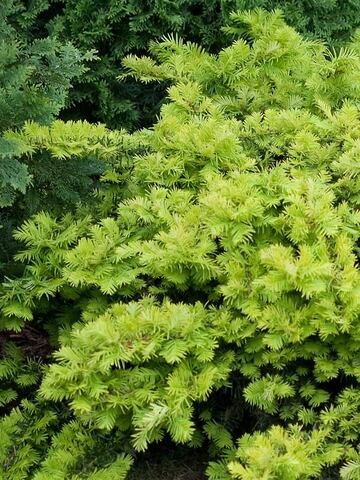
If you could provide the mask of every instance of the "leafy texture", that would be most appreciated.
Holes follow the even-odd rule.
[[[91,63],[91,69],[84,75],[75,79],[66,114],[66,118],[95,120],[104,123],[113,128],[133,128],[151,125],[165,96],[165,89],[161,86],[140,85],[130,78],[120,82],[115,78],[122,72],[121,59],[128,54],[143,54],[151,41],[160,39],[165,35],[179,35],[189,41],[194,41],[215,52],[232,41],[222,33],[221,27],[229,21],[230,13],[237,10],[251,10],[260,7],[270,10],[281,8],[287,21],[300,32],[313,39],[324,39],[330,46],[341,47],[346,43],[360,25],[359,17],[360,7],[357,1],[349,0],[210,0],[201,2],[197,0],[178,0],[174,2],[160,0],[126,1],[110,0],[106,2],[99,0],[37,0],[30,3],[19,0],[6,0],[5,4],[13,5],[8,20],[25,39],[46,38],[48,34],[64,43],[71,41],[83,54],[96,51],[97,59]]]
[[[65,197],[71,195],[57,179],[51,178],[50,169],[47,169],[48,175],[38,164],[38,159],[34,158],[31,168],[24,159],[24,145],[13,138],[7,138],[5,132],[10,129],[21,129],[26,122],[34,121],[46,125],[50,124],[65,105],[72,81],[85,72],[84,62],[86,56],[69,43],[60,43],[56,38],[44,37],[30,38],[22,27],[13,25],[10,20],[14,15],[21,22],[21,2],[5,0],[0,4],[0,109],[1,113],[0,126],[0,224],[2,228],[0,244],[0,263],[7,263],[14,248],[10,231],[24,219],[24,206],[16,203],[17,199],[23,199],[30,186],[35,185],[40,178],[44,184],[51,180],[55,189],[65,191]],[[39,209],[39,200],[33,204],[31,209],[27,209],[26,216]],[[90,165],[83,168],[90,176],[94,170],[94,166]],[[41,11],[40,3],[33,13],[34,17]],[[28,21],[32,19],[31,7],[28,12]],[[39,187],[37,195],[43,197],[43,191]],[[71,173],[71,167],[66,172],[67,178]],[[55,203],[46,206],[51,209]]]
[[[115,172],[114,159],[121,155],[125,156],[126,148],[135,149],[136,141],[131,139],[124,131],[110,131],[102,125],[89,124],[85,121],[71,122],[54,121],[50,127],[27,121],[20,131],[8,131],[3,134],[2,143],[13,147],[13,153],[3,163],[4,167],[1,174],[13,189],[4,191],[9,193],[7,209],[3,209],[1,216],[3,223],[0,259],[7,265],[3,272],[11,272],[14,267],[11,263],[11,256],[18,248],[11,234],[13,228],[38,211],[50,211],[54,215],[60,215],[64,212],[73,213],[82,209],[82,214],[91,212],[96,215],[94,194],[97,189],[100,196],[106,193],[100,185],[100,177],[106,173],[105,178],[117,179],[117,184],[121,183],[121,174]],[[113,188],[113,192],[107,191],[107,196],[113,197],[116,193]],[[21,191],[17,194],[15,188]]]
[[[259,7],[269,11],[280,8],[283,11],[286,21],[299,32],[312,39],[325,41],[329,45],[333,47],[340,47],[347,43],[360,25],[358,14],[360,6],[356,1],[348,0],[259,0],[236,0],[236,9],[241,10],[252,10]]]
[[[168,99],[155,126],[129,137],[104,132],[104,152],[112,157],[112,167],[103,176],[104,188],[98,196],[101,215],[54,218],[48,213],[39,213],[16,230],[16,238],[25,245],[17,257],[24,274],[1,285],[1,330],[22,332],[32,322],[47,330],[54,345],[58,346],[33,401],[30,430],[41,431],[41,418],[56,409],[61,413],[41,441],[21,430],[29,405],[23,403],[4,418],[0,443],[1,474],[6,478],[48,478],[55,469],[61,478],[106,478],[125,475],[130,463],[127,453],[146,450],[151,443],[167,440],[192,447],[207,446],[214,459],[207,472],[211,480],[303,479],[356,478],[359,460],[360,370],[359,358],[360,274],[358,265],[360,228],[358,151],[360,134],[360,61],[357,42],[335,54],[319,43],[307,41],[285,24],[279,12],[234,13],[232,32],[244,32],[217,56],[196,45],[171,38],[152,45],[150,57],[130,56],[123,62],[127,73],[147,82],[169,82]],[[117,440],[102,464],[102,438]],[[89,139],[80,143],[80,151],[92,152],[95,144]],[[44,139],[48,149],[60,148],[66,158],[67,147]],[[107,136],[114,141],[116,153],[108,152]],[[33,146],[37,145],[36,135],[49,133],[36,126]],[[9,464],[10,444],[17,445]],[[24,449],[35,453],[24,460]],[[70,151],[78,149],[76,135]]]

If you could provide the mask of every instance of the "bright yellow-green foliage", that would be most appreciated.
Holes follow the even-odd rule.
[[[153,59],[130,57],[124,62],[129,72],[144,80],[170,80],[169,99],[154,127],[131,136],[118,136],[119,149],[103,179],[112,186],[99,195],[99,210],[106,213],[101,220],[68,216],[57,220],[42,212],[19,228],[15,237],[25,245],[17,259],[24,264],[23,276],[3,284],[1,300],[1,329],[23,329],[30,320],[47,329],[58,347],[31,407],[25,403],[2,421],[0,442],[1,474],[11,480],[49,478],[58,469],[58,479],[115,479],[130,467],[129,452],[143,450],[168,434],[172,441],[193,447],[210,445],[210,453],[217,456],[207,469],[210,480],[294,480],[339,478],[356,479],[359,471],[360,371],[360,272],[358,266],[360,228],[358,151],[360,143],[360,60],[357,43],[335,55],[320,44],[306,41],[284,23],[279,13],[234,14],[233,19],[246,33],[217,56],[171,38],[152,47]],[[30,432],[43,430],[42,418],[56,407],[59,416],[44,434],[49,441],[34,441]],[[17,447],[8,461],[11,441]]]

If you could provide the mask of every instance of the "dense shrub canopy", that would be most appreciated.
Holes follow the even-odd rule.
[[[352,0],[341,1],[243,0],[208,0],[202,3],[195,0],[184,0],[173,2],[154,0],[122,2],[117,0],[103,2],[96,0],[35,0],[28,2],[21,0],[2,0],[0,7],[0,64],[2,73],[0,77],[0,133],[9,128],[20,128],[26,121],[33,120],[48,125],[60,111],[64,119],[100,121],[112,128],[125,127],[131,129],[152,125],[165,98],[166,83],[141,84],[131,77],[122,75],[121,59],[128,54],[143,54],[151,41],[170,34],[177,35],[198,43],[213,52],[231,43],[231,36],[225,35],[221,27],[228,22],[230,12],[239,9],[252,9],[260,6],[270,10],[279,6],[284,10],[286,20],[299,31],[310,37],[324,39],[332,46],[339,47],[347,41],[358,26],[359,6]],[[54,212],[74,210],[79,199],[86,202],[105,166],[91,160],[59,162],[49,162],[47,156],[37,153],[35,158],[24,157],[24,153],[18,143],[0,139],[0,155],[3,167],[0,173],[0,223],[3,227],[0,248],[0,263],[7,263],[17,247],[11,237],[11,230],[39,209],[39,192],[51,185],[52,193],[45,203],[46,209]],[[77,169],[79,178],[72,180]],[[27,198],[22,197],[27,190]]]
[[[172,38],[152,45],[150,57],[129,56],[123,63],[127,73],[145,82],[171,83],[158,123],[132,135],[101,130],[101,141],[76,145],[98,157],[103,150],[111,159],[103,176],[103,188],[98,191],[98,208],[86,216],[55,218],[41,212],[18,229],[15,237],[25,245],[16,258],[25,266],[23,275],[2,285],[0,329],[22,333],[32,325],[49,333],[49,343],[58,349],[45,371],[38,393],[31,395],[2,420],[0,442],[1,475],[10,479],[124,478],[130,466],[132,454],[166,438],[177,444],[209,448],[209,479],[218,480],[337,478],[354,479],[360,470],[359,439],[360,392],[359,388],[360,274],[358,266],[359,216],[358,156],[360,132],[360,61],[357,42],[336,54],[317,42],[307,41],[284,23],[280,13],[253,12],[232,15],[234,43],[217,54],[209,54],[199,46]],[[26,379],[13,386],[20,354],[14,346],[0,369],[4,384],[1,400],[4,406],[26,394]],[[35,366],[28,365],[32,383],[37,381]]]

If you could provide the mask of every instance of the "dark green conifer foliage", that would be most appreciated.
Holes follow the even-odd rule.
[[[360,24],[360,4],[351,0],[285,0],[207,0],[203,2],[196,0],[182,0],[174,2],[167,2],[156,0],[121,2],[114,0],[104,3],[98,0],[67,0],[60,16],[51,25],[60,37],[72,41],[83,51],[94,49],[98,51],[99,60],[93,63],[90,72],[77,83],[71,95],[73,101],[79,104],[82,114],[103,122],[112,127],[137,127],[152,124],[164,95],[163,88],[153,85],[150,89],[145,85],[141,86],[130,79],[120,83],[115,79],[121,73],[121,60],[128,53],[143,53],[147,48],[150,41],[160,39],[163,35],[177,34],[188,40],[196,42],[213,51],[218,51],[222,47],[231,43],[221,30],[222,25],[226,24],[232,11],[252,9],[262,7],[270,11],[277,7],[283,9],[287,21],[299,31],[312,38],[324,40],[333,46],[339,47],[347,42]]]
[[[340,47],[347,43],[354,34],[356,29],[360,27],[360,3],[356,0],[236,0],[236,6],[238,10],[252,10],[256,8],[263,8],[269,11],[276,9],[281,9],[288,24],[292,26],[306,37],[317,40],[322,40],[332,47]]]
[[[39,189],[38,181],[54,182],[52,175],[37,169],[39,159],[35,156],[30,161],[24,161],[24,149],[22,143],[14,139],[7,138],[4,134],[8,129],[21,129],[26,121],[35,121],[45,125],[52,122],[64,106],[72,81],[83,74],[85,70],[84,61],[86,57],[70,44],[61,44],[54,38],[33,39],[27,36],[26,29],[18,28],[12,25],[10,19],[14,16],[21,16],[21,2],[6,0],[0,5],[0,163],[0,222],[2,226],[0,246],[0,262],[4,261],[12,252],[10,230],[26,217],[31,211],[23,212],[27,209],[21,203],[11,209],[18,197],[23,197],[31,184],[37,189],[38,195],[42,196],[41,187]],[[84,175],[92,168],[87,166]],[[55,206],[55,201],[52,206],[47,204],[48,209]]]
[[[33,120],[48,125],[55,117],[64,105],[66,96],[71,85],[70,81],[76,76],[81,74],[83,70],[81,66],[82,57],[79,51],[71,46],[59,46],[51,39],[38,41],[27,45],[22,45],[22,39],[16,37],[14,31],[6,35],[1,33],[0,38],[0,107],[1,111],[0,128],[0,134],[10,128],[18,128],[23,126],[25,121]],[[26,188],[30,181],[26,166],[18,160],[23,152],[17,142],[0,138],[0,151],[1,167],[0,182],[0,207],[9,206],[14,202],[16,192],[24,193]],[[4,25],[0,25],[0,31],[3,32]]]
[[[105,3],[98,0],[35,0],[30,3],[19,0],[6,0],[1,8],[5,11],[9,22],[27,43],[40,38],[46,38],[49,34],[62,42],[71,42],[83,52],[98,51],[98,59],[91,64],[91,69],[79,79],[74,79],[74,87],[71,91],[65,116],[72,119],[84,118],[103,122],[112,127],[132,128],[151,124],[164,98],[164,87],[140,85],[129,78],[121,83],[115,79],[121,73],[121,59],[128,53],[144,53],[150,41],[158,39],[165,35],[177,34],[188,40],[194,41],[215,52],[231,42],[222,32],[221,26],[227,23],[231,11],[262,7],[268,10],[281,7],[288,23],[310,38],[322,39],[332,46],[339,47],[348,41],[360,24],[360,6],[357,1],[349,0],[221,0],[209,0],[202,2],[195,0],[184,0],[173,2],[154,0],[121,2],[112,0]]]
[[[76,119],[85,118],[102,122],[113,128],[125,127],[133,129],[140,126],[148,126],[152,124],[166,93],[162,86],[140,85],[129,78],[121,83],[115,79],[121,72],[121,60],[127,53],[142,54],[147,50],[149,42],[170,34],[177,34],[188,40],[197,42],[214,52],[231,43],[220,28],[228,22],[230,12],[238,10],[251,10],[257,7],[262,7],[270,11],[281,7],[288,23],[306,36],[315,39],[322,39],[332,46],[337,48],[345,44],[360,25],[360,5],[358,0],[186,0],[169,1],[157,0],[128,1],[108,0],[35,0],[30,2],[6,0],[5,4],[11,2],[14,12],[9,18],[12,24],[27,40],[45,37],[49,34],[63,42],[71,42],[83,52],[96,50],[99,58],[91,64],[91,70],[75,81],[66,112],[66,118]]]
[[[99,120],[114,128],[124,127],[131,128],[152,124],[165,96],[165,88],[157,86],[147,87],[130,78],[120,83],[116,78],[121,72],[121,62],[124,56],[132,52],[141,53],[146,52],[150,41],[171,33],[178,34],[218,49],[226,38],[220,31],[225,17],[218,0],[209,0],[202,2],[195,0],[179,0],[173,3],[161,0],[151,0],[119,2],[118,0],[101,1],[97,0],[65,0],[60,14],[50,25],[51,30],[62,39],[72,41],[81,51],[96,50],[99,57],[97,61],[93,62],[91,70],[76,83],[71,94],[71,101],[77,105],[81,115],[93,120]],[[73,116],[73,110],[67,114]]]
[[[25,401],[2,420],[0,431],[0,471],[4,478],[42,480],[58,473],[59,480],[123,478],[130,467],[129,448],[139,452],[164,439],[191,447],[208,446],[213,458],[207,471],[210,480],[263,479],[295,480],[339,478],[354,479],[359,471],[360,366],[360,271],[358,266],[360,229],[358,152],[360,140],[360,56],[357,42],[335,54],[318,42],[307,41],[285,24],[280,13],[257,12],[232,14],[234,43],[215,55],[194,44],[171,38],[151,45],[152,58],[131,56],[123,62],[127,72],[146,82],[169,82],[168,100],[155,127],[133,135],[104,133],[103,145],[113,142],[118,149],[103,180],[112,187],[98,195],[103,218],[53,218],[47,213],[38,214],[15,232],[24,247],[16,259],[24,265],[24,275],[2,284],[0,329],[21,332],[31,321],[47,330],[59,347],[48,367],[31,406]],[[100,465],[102,439],[116,438],[116,446]],[[238,411],[243,412],[243,424],[237,424]],[[63,413],[53,420],[54,408]],[[215,402],[219,395],[227,401]]]

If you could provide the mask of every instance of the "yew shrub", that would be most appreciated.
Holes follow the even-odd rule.
[[[120,131],[98,195],[98,209],[86,216],[66,216],[55,220],[50,214],[39,213],[15,232],[25,247],[16,259],[24,264],[24,276],[3,283],[1,299],[1,329],[21,332],[32,324],[47,331],[55,353],[44,369],[37,394],[20,402],[2,421],[0,439],[1,474],[7,479],[93,479],[124,478],[137,451],[145,451],[152,442],[170,442],[209,450],[208,476],[212,480],[359,478],[360,362],[360,299],[359,242],[360,60],[357,42],[335,54],[320,43],[306,40],[285,24],[280,13],[257,12],[233,15],[232,31],[239,38],[216,56],[195,45],[172,38],[152,45],[150,57],[128,57],[124,62],[127,72],[146,82],[169,82],[168,99],[155,126],[130,135]],[[13,371],[1,363],[0,373],[11,389]],[[106,146],[106,131],[100,143]]]

